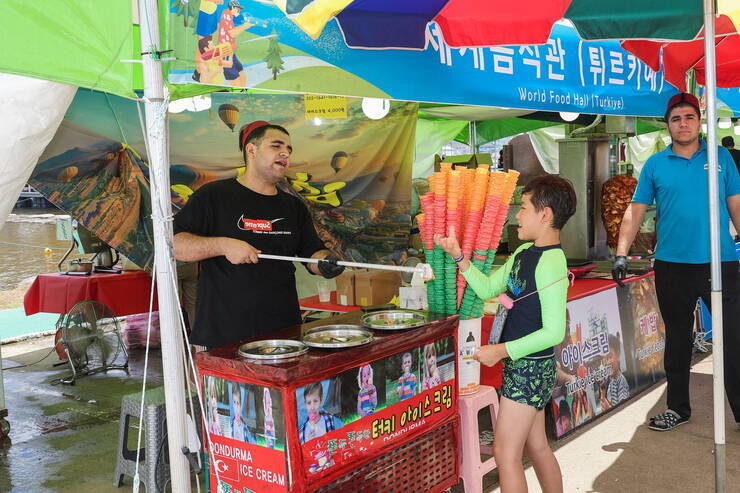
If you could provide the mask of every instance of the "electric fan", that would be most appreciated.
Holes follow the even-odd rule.
[[[89,375],[110,370],[124,370],[128,374],[128,354],[122,340],[117,319],[108,306],[95,301],[82,301],[73,306],[65,317],[62,326],[62,336],[60,341],[63,347],[72,372],[69,377],[59,379],[60,383],[74,384],[78,377]]]

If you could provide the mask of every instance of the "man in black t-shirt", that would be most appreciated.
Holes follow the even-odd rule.
[[[733,136],[726,136],[722,138],[721,143],[723,147],[727,148],[731,155],[737,167],[740,173],[740,150],[735,149],[735,144]]]
[[[307,270],[330,279],[340,274],[344,268],[336,264],[337,258],[326,249],[316,234],[309,211],[300,199],[277,189],[276,184],[285,178],[292,150],[289,134],[284,128],[259,120],[241,128],[238,142],[246,165],[245,173],[237,178],[212,182],[198,189],[174,219],[174,248],[177,261],[201,261],[196,314],[191,343],[210,347],[216,347],[263,335],[301,322],[294,275],[295,269],[292,262],[258,259],[258,253],[325,259],[316,264],[307,264]]]
[[[735,149],[735,144],[733,136],[724,136],[721,141],[722,146],[726,148],[730,153],[738,169],[738,172],[740,172],[740,150]],[[731,223],[731,232],[734,236],[736,242],[740,241],[740,231],[736,231],[733,225]]]

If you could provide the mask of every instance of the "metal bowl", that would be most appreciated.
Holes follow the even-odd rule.
[[[362,316],[361,320],[364,326],[376,330],[404,330],[419,327],[427,323],[427,317],[422,313],[411,310],[387,310],[368,313]]]
[[[241,345],[238,351],[239,355],[246,358],[260,360],[282,360],[296,357],[306,353],[310,349],[300,341],[293,340],[273,339],[271,340],[265,340],[255,341]]]
[[[329,325],[314,328],[308,331],[303,338],[303,342],[306,346],[321,348],[344,348],[353,347],[366,344],[372,341],[373,337],[371,333],[363,327],[355,325]]]

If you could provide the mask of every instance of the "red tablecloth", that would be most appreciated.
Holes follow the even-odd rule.
[[[324,311],[340,313],[346,313],[359,310],[360,306],[351,306],[339,305],[337,302],[337,295],[336,291],[330,291],[330,302],[323,302],[319,301],[319,295],[316,295],[309,297],[299,299],[299,305],[301,310],[316,311]]]
[[[151,277],[145,271],[126,271],[120,274],[96,273],[85,276],[64,275],[56,273],[38,275],[24,296],[24,305],[26,316],[40,312],[53,313],[65,313],[77,303],[86,300],[98,301],[106,305],[118,316],[148,312],[151,286]],[[157,309],[157,298],[155,293],[153,309]]]

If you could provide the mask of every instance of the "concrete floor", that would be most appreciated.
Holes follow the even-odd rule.
[[[140,391],[144,356],[139,352],[132,355],[130,376],[118,371],[81,378],[75,386],[51,385],[51,381],[67,374],[67,367],[52,367],[57,360],[55,353],[29,367],[5,370],[6,405],[11,423],[10,441],[0,446],[0,492],[123,492],[132,490],[130,478],[119,490],[113,485],[121,396]],[[665,384],[659,385],[568,437],[552,444],[563,471],[565,492],[629,493],[634,492],[714,492],[711,363],[711,355],[694,365],[692,377],[692,401],[694,412],[691,422],[673,431],[660,433],[646,429],[646,418],[664,410]],[[48,337],[3,346],[3,367],[32,363],[47,355],[53,342]],[[727,492],[740,491],[740,433],[727,409]],[[161,385],[161,362],[157,351],[150,360],[149,382],[151,386]],[[531,493],[540,491],[533,469],[526,470]],[[495,471],[485,481],[486,491],[498,491]]]
[[[80,378],[75,385],[52,385],[51,381],[69,373],[68,366],[53,367],[58,360],[56,354],[52,354],[39,363],[23,368],[12,369],[14,365],[33,363],[48,354],[53,341],[49,337],[3,346],[3,359],[5,391],[8,420],[11,424],[10,441],[0,448],[0,492],[112,492],[131,491],[131,479],[125,482],[126,486],[118,489],[113,486],[121,397],[141,390],[143,359],[139,351],[132,355],[130,375],[117,371]],[[158,356],[150,359],[148,383],[152,386],[162,385],[161,360]]]

